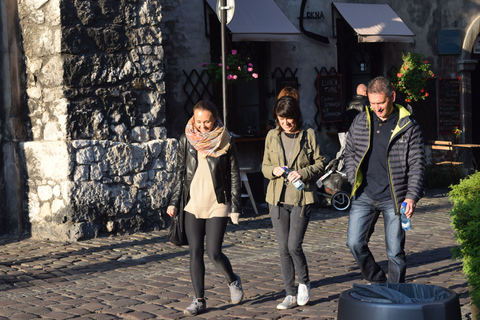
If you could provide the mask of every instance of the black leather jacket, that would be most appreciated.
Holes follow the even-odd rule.
[[[207,162],[212,176],[214,188],[218,203],[226,203],[231,201],[231,213],[241,213],[241,180],[236,149],[233,138],[230,139],[230,147],[227,154],[217,157],[213,157],[207,156]],[[197,168],[197,151],[188,141],[184,133],[179,140],[177,156],[177,162],[174,188],[170,199],[169,206],[174,206],[180,209],[180,201],[183,192],[183,206],[188,203],[190,196],[190,185]]]

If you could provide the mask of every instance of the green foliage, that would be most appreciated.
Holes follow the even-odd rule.
[[[467,276],[469,286],[471,289],[471,302],[478,307],[480,307],[480,172],[476,172],[467,178],[461,180],[459,184],[452,186],[449,196],[454,205],[450,213],[453,228],[456,232],[455,236],[461,245],[453,250],[454,258],[462,258],[464,272]]]
[[[425,91],[426,81],[429,76],[433,77],[434,75],[430,69],[430,65],[426,59],[420,54],[413,52],[409,52],[406,54],[402,53],[403,64],[393,78],[392,81],[395,90],[405,93],[406,97],[404,101],[408,102],[422,100],[426,100],[424,99],[430,95]]]
[[[242,57],[236,50],[232,50],[227,54],[226,63],[226,76],[228,84],[235,84],[238,80],[243,79],[247,81],[251,80],[254,78],[258,78],[258,74],[253,72],[253,65],[248,58]],[[202,63],[202,67],[206,68],[212,77],[213,82],[217,82],[221,81],[222,77],[222,67],[223,59],[221,58],[222,61],[217,63],[209,63],[211,64]]]

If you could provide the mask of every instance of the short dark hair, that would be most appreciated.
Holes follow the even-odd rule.
[[[281,117],[294,120],[295,125],[293,130],[296,131],[301,127],[302,123],[301,117],[302,117],[301,111],[297,100],[290,96],[284,96],[277,100],[273,108],[272,115],[276,122],[279,130],[283,130],[278,122],[278,117]]]
[[[386,78],[382,76],[380,76],[371,80],[368,85],[367,92],[370,94],[384,94],[387,96],[391,96],[394,91],[394,89],[392,83]]]
[[[217,107],[210,101],[208,100],[200,100],[193,108],[193,112],[194,114],[195,110],[203,110],[210,111],[215,119],[219,118],[219,115]]]

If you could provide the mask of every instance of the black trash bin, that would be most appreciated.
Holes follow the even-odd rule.
[[[337,320],[445,320],[461,320],[461,313],[458,295],[452,290],[442,287],[417,284],[394,283],[384,284],[360,285],[354,284],[354,288],[342,292],[339,300]]]

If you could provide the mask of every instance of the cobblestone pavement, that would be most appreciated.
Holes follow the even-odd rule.
[[[189,276],[187,247],[177,247],[168,243],[165,230],[131,235],[103,237],[76,243],[63,243],[33,240],[28,238],[15,240],[3,239],[0,246],[0,319],[184,319],[183,309],[191,303],[193,292]],[[353,283],[365,283],[345,244],[348,214],[329,207],[315,209],[305,238],[304,249],[308,260],[312,287],[309,305],[279,312],[275,306],[284,299],[277,246],[266,206],[261,204],[259,217],[248,208],[239,226],[229,224],[223,249],[231,261],[235,272],[241,276],[245,293],[244,302],[235,306],[229,303],[229,291],[223,278],[206,257],[206,284],[207,312],[197,318],[207,319],[336,319],[339,297],[342,291],[352,288]],[[408,232],[406,249],[408,259],[407,282],[434,285],[450,288],[459,294],[463,319],[470,319],[468,290],[460,261],[451,259],[450,249],[456,245],[447,212],[452,208],[445,190],[428,190],[426,197],[420,201],[412,223],[413,229]],[[370,244],[377,261],[386,266],[383,230],[383,222],[380,218]]]

